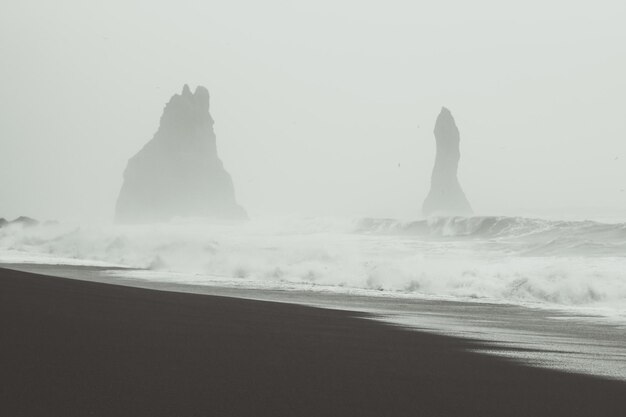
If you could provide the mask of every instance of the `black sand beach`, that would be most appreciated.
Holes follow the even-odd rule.
[[[471,352],[467,349],[489,349],[478,342],[399,328],[366,319],[362,314],[288,304],[150,290],[66,279],[0,269],[0,416],[414,416],[624,416],[626,411],[626,383],[525,366],[499,358]]]

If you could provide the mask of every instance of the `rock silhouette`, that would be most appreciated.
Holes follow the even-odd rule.
[[[193,94],[186,84],[181,93],[174,95],[166,105],[160,120],[160,125],[154,137],[135,155],[129,161],[124,174],[124,180],[116,205],[116,221],[120,223],[139,223],[167,221],[175,217],[200,217],[216,219],[243,219],[247,217],[245,211],[236,203],[233,182],[217,154],[216,138],[213,128],[214,121],[209,112],[209,93],[206,88],[198,86]]]
[[[5,226],[16,225],[20,225],[24,227],[30,227],[39,225],[39,221],[36,220],[32,218],[25,216],[21,216],[11,221],[8,221],[4,218],[0,218],[0,228]]]
[[[461,187],[457,176],[460,153],[459,147],[460,141],[460,135],[452,114],[447,108],[443,107],[436,121],[434,132],[436,143],[436,158],[431,179],[431,189],[423,205],[423,215],[428,216],[468,216],[474,213]]]

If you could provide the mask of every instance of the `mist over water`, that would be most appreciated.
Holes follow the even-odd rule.
[[[28,227],[16,225],[0,229],[0,262],[25,262],[107,264],[146,269],[127,273],[143,279],[199,284],[294,289],[408,297],[431,297],[592,309],[600,314],[625,317],[626,310],[626,223],[609,224],[590,221],[561,221],[514,217],[474,217],[470,218],[436,218],[411,222],[382,219],[295,218],[220,224],[195,221],[179,221],[160,225],[80,227],[59,224]]]
[[[626,315],[626,133],[623,104],[626,93],[624,1],[601,0],[590,7],[584,3],[531,1],[519,7],[489,0],[423,4],[401,1],[386,5],[349,0],[306,4],[282,2],[150,2],[150,6],[114,1],[91,4],[70,0],[63,2],[6,2],[0,13],[0,46],[7,64],[0,67],[0,146],[0,217],[11,219],[24,215],[63,223],[26,227],[17,223],[0,227],[0,262],[39,262],[120,265],[136,268],[135,277],[213,285],[238,285],[422,297],[457,298],[602,310],[606,315]],[[212,210],[216,218],[252,218],[245,223],[218,223],[170,217],[208,214]],[[416,219],[426,198],[425,214],[474,216],[402,221],[395,218]],[[153,225],[112,225],[117,200],[120,221],[164,221]],[[615,215],[611,221],[582,220],[601,215]]]
[[[116,0],[101,2],[4,1],[0,11],[0,46],[3,62],[0,72],[0,179],[0,218],[30,217],[68,221],[110,221],[128,162],[156,132],[164,104],[186,83],[208,87],[220,156],[235,185],[237,201],[253,217],[285,215],[415,218],[428,192],[435,154],[434,123],[442,105],[451,109],[462,136],[459,178],[476,214],[526,215],[532,211],[558,210],[567,215],[571,208],[626,211],[626,125],[623,118],[626,93],[625,1],[582,2],[533,0],[518,4],[488,0],[421,3],[399,0],[387,4],[352,0],[301,2],[239,0],[234,2],[132,2]]]

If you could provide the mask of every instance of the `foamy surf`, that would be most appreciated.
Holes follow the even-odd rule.
[[[101,227],[75,227],[64,225],[45,225],[34,227],[6,227],[0,230],[0,262],[25,262],[107,266],[126,266],[145,270],[119,273],[134,274],[139,279],[210,285],[366,294],[393,297],[419,297],[482,301],[574,309],[620,318],[626,316],[626,225],[584,221],[560,221],[507,217],[475,217],[471,218],[444,218],[410,222],[381,219],[295,219],[234,224],[213,224],[197,222],[184,222],[156,225]]]

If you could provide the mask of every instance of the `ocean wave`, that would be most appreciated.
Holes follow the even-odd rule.
[[[358,222],[355,229],[358,233],[387,235],[410,236],[434,240],[473,240],[499,243],[504,246],[517,250],[519,254],[539,256],[571,255],[590,256],[626,256],[626,223],[609,224],[592,221],[563,221],[518,217],[505,217],[489,216],[487,217],[443,217],[410,222],[402,222],[391,219],[363,219]]]
[[[323,287],[345,292],[357,289],[417,296],[451,297],[515,303],[534,302],[550,305],[575,306],[607,306],[616,311],[626,311],[626,258],[623,251],[626,233],[624,224],[606,224],[588,221],[573,222],[507,217],[476,217],[472,218],[444,218],[410,222],[374,219],[312,219],[266,222],[252,222],[243,225],[196,223],[178,223],[155,225],[103,227],[80,227],[64,225],[42,225],[34,227],[7,227],[0,229],[0,262],[39,261],[43,263],[90,263],[122,265],[156,271],[151,277],[172,277],[167,272],[174,272],[197,284],[211,284],[227,281],[253,286],[313,288]]]

